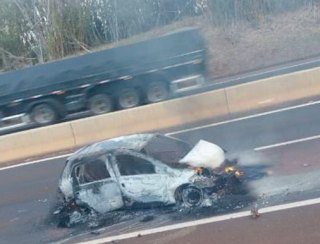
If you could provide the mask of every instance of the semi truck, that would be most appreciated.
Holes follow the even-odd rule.
[[[27,115],[35,125],[41,126],[52,124],[64,119],[68,115],[84,111],[88,111],[93,115],[108,113],[112,111],[132,108],[144,104],[159,102],[200,87],[206,85],[206,45],[198,29],[194,28],[185,28],[159,37],[141,41],[136,43],[120,46],[47,63],[41,64],[15,71],[0,73],[0,121],[4,124],[8,119],[23,115]]]

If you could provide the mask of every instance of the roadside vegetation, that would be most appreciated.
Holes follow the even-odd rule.
[[[185,26],[198,26],[206,39],[210,56],[209,69],[213,77],[219,77],[295,60],[306,58],[320,54],[320,0],[169,0],[46,0],[0,0],[0,70],[5,71],[17,69],[66,57],[91,52],[95,50],[124,44],[155,36]]]

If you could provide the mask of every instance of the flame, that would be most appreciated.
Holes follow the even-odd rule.
[[[243,175],[243,172],[242,172],[238,170],[235,172],[235,176],[239,177]]]
[[[235,176],[239,177],[243,175],[243,172],[242,172],[238,170],[234,167],[233,166],[229,166],[224,168],[224,172],[228,174],[233,173],[234,173]]]
[[[203,172],[203,168],[201,167],[194,167],[193,169],[196,174],[201,175]]]
[[[225,167],[224,170],[225,173],[231,173],[237,170],[233,167],[231,166],[227,166],[229,167]]]

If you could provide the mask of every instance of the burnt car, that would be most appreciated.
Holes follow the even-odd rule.
[[[193,147],[185,142],[175,138],[158,134],[136,134],[107,140],[90,145],[79,150],[68,158],[59,183],[59,190],[62,196],[64,206],[93,210],[97,213],[105,213],[116,210],[131,208],[140,204],[158,203],[162,205],[178,204],[182,206],[193,207],[213,204],[219,196],[219,192],[226,190],[231,181],[233,185],[241,183],[241,172],[235,169],[235,166],[224,158],[224,151],[217,146],[208,142],[202,141]]]

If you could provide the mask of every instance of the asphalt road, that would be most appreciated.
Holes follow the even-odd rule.
[[[215,124],[208,124],[201,127],[190,126],[181,131],[170,132],[171,135],[186,140],[191,143],[195,143],[201,138],[218,144],[224,147],[230,154],[239,158],[241,164],[266,163],[270,165],[270,176],[254,181],[250,185],[252,192],[259,196],[258,207],[263,207],[296,201],[320,197],[320,135],[320,103],[315,103],[299,107],[231,121]],[[64,164],[64,158],[47,160],[48,161],[0,170],[0,237],[0,243],[45,243],[66,240],[67,244],[99,237],[118,235],[136,230],[147,229],[217,215],[223,215],[229,212],[217,212],[213,211],[184,213],[180,214],[170,209],[160,209],[156,211],[138,211],[124,219],[118,224],[104,227],[93,232],[84,227],[71,229],[65,229],[57,228],[51,220],[49,213],[51,207],[54,203],[56,189],[59,176]],[[138,239],[139,243],[194,243],[193,240],[197,240],[201,243],[210,243],[216,235],[220,243],[256,243],[261,239],[261,243],[313,243],[319,232],[315,226],[319,226],[318,217],[311,213],[320,208],[318,204],[297,209],[265,214],[255,220],[247,218],[242,218],[187,228],[177,231],[161,233]],[[146,216],[152,216],[149,222],[143,221]],[[268,237],[270,233],[274,234],[274,239]],[[136,243],[131,238],[127,243]],[[278,236],[283,235],[283,240]]]
[[[197,93],[208,92],[206,91],[214,90],[245,83],[257,80],[271,77],[298,71],[314,68],[320,66],[320,56],[316,56],[308,59],[300,60],[268,67],[250,71],[245,73],[237,74],[226,77],[219,77],[213,78],[213,80],[208,82],[208,85],[199,89],[186,92],[177,95],[172,98],[174,98],[191,95]],[[0,135],[8,134],[13,133],[20,131],[31,129],[37,126],[29,122],[28,124],[15,125],[10,127],[6,127],[0,128]],[[64,120],[60,122],[63,122],[78,119],[90,116],[90,112],[82,112],[70,115]]]
[[[168,244],[172,243],[179,244],[205,244],[209,243],[230,244],[247,244],[251,243],[268,244],[272,243],[279,244],[300,244],[304,243],[309,244],[318,244],[320,239],[320,203],[319,205],[290,209],[261,215],[258,219],[254,219],[246,216],[246,217],[226,221],[191,227],[145,236],[133,238],[117,242],[123,244]]]

